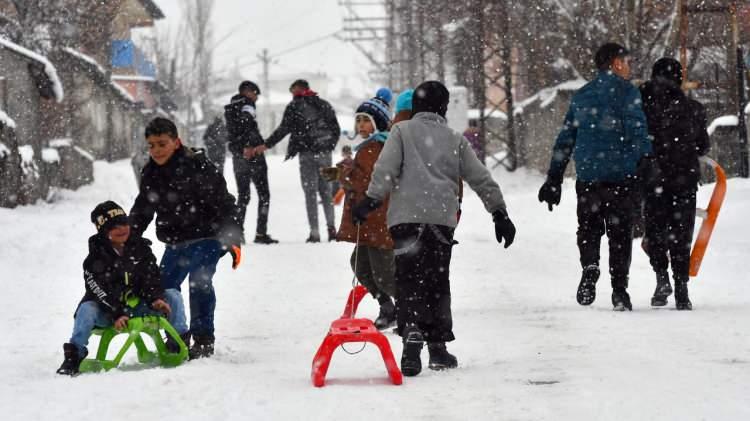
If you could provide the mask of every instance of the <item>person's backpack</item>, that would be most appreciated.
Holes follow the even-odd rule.
[[[308,100],[301,102],[300,113],[305,129],[309,150],[313,152],[329,152],[334,149],[339,139],[333,132],[328,122],[329,116],[326,114],[330,112],[326,103],[321,100]]]

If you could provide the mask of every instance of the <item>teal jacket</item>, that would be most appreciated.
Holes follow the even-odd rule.
[[[639,90],[629,82],[608,71],[599,73],[597,77],[577,91],[573,97],[562,128],[556,140],[548,174],[549,179],[561,183],[565,169],[572,154],[575,161],[577,180],[589,182],[603,181],[608,182],[627,181],[635,176],[638,163],[642,156],[653,153]]]

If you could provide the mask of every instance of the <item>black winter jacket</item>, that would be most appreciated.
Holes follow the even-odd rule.
[[[292,158],[300,152],[329,152],[334,149],[339,139],[341,131],[334,110],[330,104],[316,95],[296,96],[286,107],[281,124],[267,139],[265,143],[267,147],[271,148],[281,141],[287,134],[291,134],[286,159]]]
[[[151,242],[146,239],[132,235],[126,243],[123,256],[117,254],[105,234],[98,234],[89,238],[89,253],[83,264],[85,287],[86,293],[80,302],[95,301],[114,319],[127,314],[126,295],[129,293],[137,297],[149,306],[157,299],[163,299],[164,292],[160,285],[160,274],[156,259],[150,247]]]
[[[242,231],[236,220],[237,211],[234,197],[228,192],[225,180],[216,167],[207,159],[203,150],[189,148],[182,146],[163,166],[157,165],[151,158],[143,170],[139,193],[130,212],[131,229],[134,235],[141,236],[156,213],[156,233],[159,240],[168,244],[174,244],[206,238],[216,238],[225,245],[238,244]]]
[[[702,104],[686,96],[677,84],[665,78],[658,77],[643,84],[640,89],[643,101],[643,106],[647,119],[649,133],[653,138],[653,151],[662,174],[662,181],[664,188],[674,191],[695,190],[700,177],[699,157],[708,153],[710,146],[707,130],[707,116]]]
[[[224,120],[221,116],[217,116],[206,129],[203,136],[203,140],[210,157],[212,151],[225,149],[227,141],[227,129]]]
[[[225,106],[225,117],[227,128],[229,143],[229,149],[235,157],[242,157],[244,147],[253,147],[261,145],[264,143],[257,124],[255,103],[247,97],[237,94],[231,98],[231,102]]]

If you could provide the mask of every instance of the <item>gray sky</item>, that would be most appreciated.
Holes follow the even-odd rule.
[[[301,45],[312,40],[331,34],[342,27],[342,12],[337,0],[215,0],[213,17],[215,43],[226,37],[217,47],[214,53],[214,69],[218,71],[233,67],[236,62],[241,65],[243,76],[259,80],[262,69],[256,57],[266,47],[271,55]],[[299,72],[324,72],[332,78],[334,86],[346,86],[356,92],[367,87],[368,60],[351,45],[334,38],[329,38],[302,49],[278,57],[270,70],[271,75],[290,77]],[[166,29],[176,32],[181,22],[182,9],[180,0],[155,0],[167,17],[156,24],[160,31]]]

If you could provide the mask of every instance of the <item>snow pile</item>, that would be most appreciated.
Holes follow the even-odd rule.
[[[739,121],[738,117],[734,115],[726,115],[717,118],[713,120],[707,129],[709,135],[712,135],[718,127],[728,127],[737,126]]]
[[[18,151],[21,158],[22,164],[30,165],[33,164],[34,153],[33,149],[31,145],[22,145],[18,147]]]
[[[50,141],[49,144],[50,147],[55,148],[69,147],[73,145],[73,140],[70,138],[58,138]]]
[[[13,129],[17,126],[16,125],[15,121],[2,110],[0,110],[0,125],[3,125],[12,129]]]
[[[92,154],[85,150],[77,146],[73,146],[73,149],[82,156],[88,160],[94,162],[95,158]]]
[[[59,163],[61,159],[58,150],[50,147],[51,148],[43,148],[41,153],[42,161],[49,163]]]
[[[59,78],[55,67],[46,57],[27,49],[0,36],[0,45],[43,64],[46,74],[52,83],[53,92],[58,103],[64,99],[64,95],[63,86]]]

